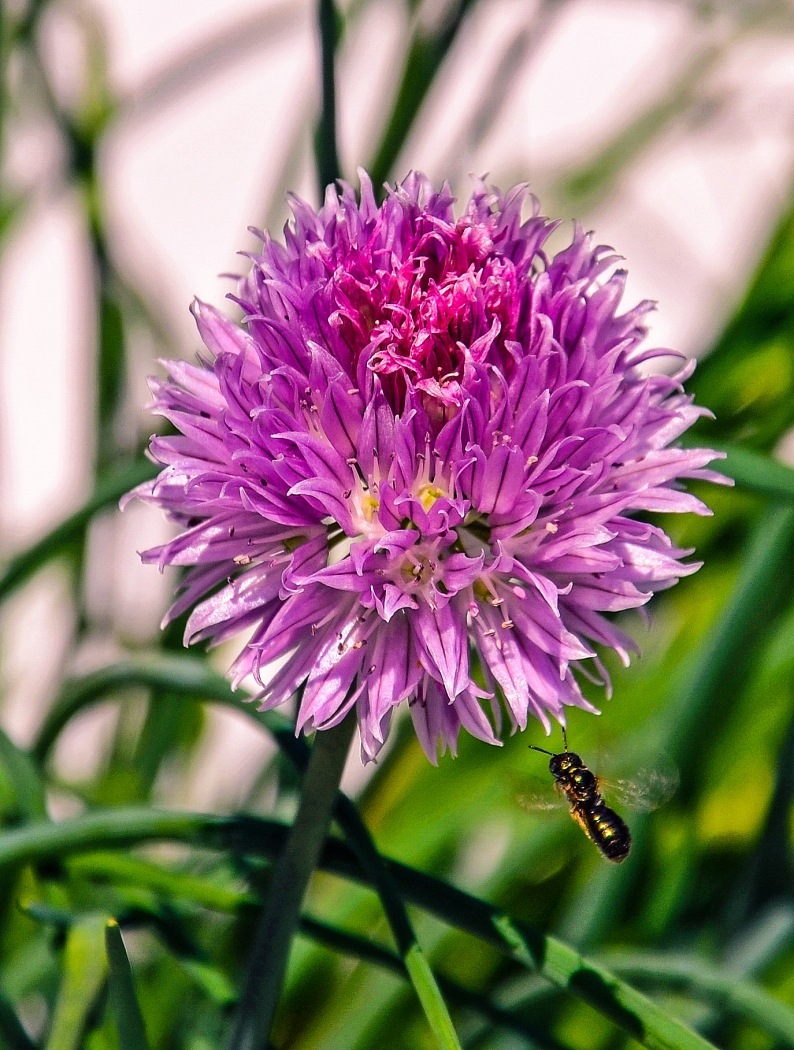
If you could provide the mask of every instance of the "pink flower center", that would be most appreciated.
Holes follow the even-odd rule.
[[[404,262],[398,263],[390,252],[354,249],[334,276],[331,291],[336,308],[331,318],[352,353],[354,373],[363,357],[367,367],[379,375],[385,394],[396,413],[402,410],[408,384],[443,406],[458,406],[462,400],[461,385],[467,362],[492,361],[509,376],[514,359],[505,342],[515,339],[520,305],[519,276],[513,263],[496,251],[488,226],[461,221],[452,226],[438,220],[431,231],[421,237]]]

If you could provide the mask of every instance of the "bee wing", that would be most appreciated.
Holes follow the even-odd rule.
[[[525,782],[525,789],[517,797],[518,803],[525,809],[531,812],[540,812],[557,810],[565,808],[567,804],[565,800],[555,788],[553,781],[548,781],[537,778],[531,778]]]
[[[675,766],[639,768],[632,777],[600,782],[609,800],[636,812],[650,812],[658,808],[670,799],[678,788],[680,777]]]

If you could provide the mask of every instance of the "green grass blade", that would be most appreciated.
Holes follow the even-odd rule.
[[[790,199],[760,264],[745,293],[744,300],[729,320],[714,346],[699,363],[697,370],[687,385],[697,403],[707,405],[715,414],[715,419],[698,421],[699,434],[735,440],[739,435],[757,448],[770,449],[790,427],[794,418],[794,341],[792,337],[794,326],[794,209]],[[710,444],[713,438],[706,436],[704,443]]]
[[[158,469],[153,463],[142,460],[100,478],[92,497],[77,511],[32,545],[9,560],[0,572],[0,602],[4,599],[51,559],[63,553],[82,533],[91,519],[97,512],[115,504],[131,489],[141,483],[154,477]]]
[[[779,610],[780,601],[787,598],[781,591],[794,546],[794,507],[773,505],[756,526],[746,547],[737,579],[730,597],[702,646],[683,667],[677,692],[661,717],[654,736],[680,766],[682,777],[679,798],[684,797],[700,771],[702,756],[698,750],[702,743],[696,727],[710,727],[718,710],[726,699],[736,695],[736,685],[759,637]]]
[[[112,919],[105,924],[105,940],[109,973],[109,984],[110,998],[115,1016],[118,1037],[121,1050],[149,1050],[149,1046],[135,988],[133,975],[119,926],[116,921]]]
[[[33,750],[39,762],[43,762],[61,730],[74,715],[88,705],[101,701],[110,693],[134,686],[144,686],[194,699],[228,704],[249,715],[276,736],[278,742],[300,769],[304,768],[310,752],[303,742],[295,738],[293,729],[286,719],[272,712],[260,712],[253,706],[240,704],[244,694],[234,692],[226,679],[209,669],[203,661],[190,657],[171,657],[119,663],[67,684],[48,715]],[[403,960],[417,946],[416,939],[399,895],[355,806],[347,798],[339,797],[335,815],[352,847],[377,889]],[[437,1010],[442,997],[437,988],[434,995]],[[432,973],[427,966],[423,981],[432,980]],[[410,978],[421,971],[409,969]],[[428,1016],[431,1026],[436,1022]]]
[[[62,858],[70,854],[125,846],[141,842],[170,840],[212,844],[218,831],[229,821],[235,828],[238,822],[233,819],[186,812],[159,811],[143,807],[96,810],[72,819],[57,823],[37,824],[0,832],[0,869],[57,857]],[[223,840],[227,844],[233,840],[227,837]]]
[[[300,912],[309,882],[318,862],[331,825],[334,806],[355,727],[355,719],[352,713],[332,728],[316,734],[311,756],[302,784],[299,808],[285,845],[274,867],[264,908],[259,918],[246,971],[244,986],[228,1045],[231,1050],[258,1050],[268,1040],[281,992],[292,942],[300,920]]]
[[[220,703],[231,706],[249,716],[274,735],[293,759],[300,750],[302,762],[308,760],[309,751],[304,742],[295,738],[294,729],[287,719],[276,712],[262,712],[246,702],[247,694],[233,691],[226,678],[214,671],[201,659],[189,656],[152,656],[109,665],[89,675],[67,681],[44,721],[31,753],[39,763],[44,761],[62,729],[78,712],[91,705],[105,700],[111,694],[130,688],[143,687],[197,701]]]
[[[617,954],[606,957],[610,969],[629,978],[684,990],[714,1006],[744,1018],[772,1037],[779,1044],[794,1049],[794,1010],[752,982],[739,980],[699,960],[688,957],[647,954],[631,955]]]
[[[681,801],[691,797],[702,774],[704,752],[711,748],[711,727],[717,719],[724,719],[741,692],[741,682],[752,655],[766,628],[788,599],[785,588],[786,566],[791,563],[794,544],[794,507],[774,505],[756,525],[746,545],[732,592],[703,643],[683,662],[670,686],[670,701],[653,723],[645,726],[641,733],[676,763],[682,776],[677,798]],[[635,837],[633,863],[616,869],[607,867],[598,870],[585,893],[579,895],[562,924],[562,935],[584,948],[598,941],[614,922],[631,886],[647,836],[648,818],[641,814],[633,822]]]
[[[439,1046],[444,1050],[460,1050],[460,1045],[445,1002],[428,963],[419,945],[415,943],[407,953],[404,960],[407,972],[419,999],[426,1017]]]
[[[440,989],[419,944],[397,887],[354,803],[340,792],[337,801],[334,815],[345,835],[346,841],[355,854],[380,898],[405,969],[420,1001],[428,1023],[442,1049],[459,1047],[455,1031]]]
[[[63,976],[56,1004],[46,1050],[77,1050],[83,1043],[86,1020],[104,983],[107,971],[105,955],[103,948],[104,932],[107,921],[107,915],[89,915],[77,921],[69,928],[64,949],[63,962]]]
[[[707,1050],[711,1044],[631,986],[622,982],[607,970],[588,960],[558,940],[549,937],[543,938],[518,924],[505,915],[494,916],[494,926],[511,947],[513,957],[531,969],[536,969],[555,984],[581,998],[618,1025],[634,1039],[652,1050]]]

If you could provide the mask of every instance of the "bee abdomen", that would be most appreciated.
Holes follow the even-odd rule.
[[[630,851],[631,845],[631,836],[628,826],[615,812],[604,804],[603,800],[599,799],[590,806],[585,808],[584,816],[593,841],[609,861],[619,863],[626,859]]]

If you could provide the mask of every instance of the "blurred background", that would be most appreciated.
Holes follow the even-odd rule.
[[[247,711],[196,702],[190,688],[142,683],[129,668],[182,655],[180,628],[158,631],[176,578],[141,565],[136,552],[166,540],[170,527],[155,510],[136,504],[118,513],[118,496],[147,474],[141,451],[157,422],[143,410],[157,357],[193,356],[200,345],[187,309],[194,294],[236,314],[224,298],[255,242],[248,225],[278,230],[288,218],[287,191],[319,201],[313,145],[319,107],[319,58],[314,6],[302,0],[94,0],[9,0],[0,9],[0,574],[0,725],[21,755],[31,751],[50,819],[66,818],[96,807],[142,803],[224,813],[245,811],[289,817],[294,812],[296,780]],[[360,164],[380,183],[419,169],[466,198],[472,172],[505,189],[526,181],[548,215],[578,220],[628,259],[627,308],[643,297],[660,301],[651,341],[704,359],[690,387],[718,419],[700,425],[700,440],[727,443],[794,465],[794,6],[782,0],[350,0],[339,6],[338,127],[342,171],[355,185]],[[794,1006],[794,915],[791,801],[794,794],[794,524],[788,506],[739,488],[698,490],[715,510],[714,519],[663,522],[678,543],[696,546],[707,567],[652,603],[650,623],[626,616],[644,652],[629,671],[614,666],[615,690],[600,719],[573,713],[570,741],[588,759],[625,775],[674,768],[682,785],[667,805],[634,821],[636,852],[621,870],[608,868],[565,815],[528,813],[517,802],[546,763],[525,746],[544,743],[539,726],[498,752],[468,739],[434,770],[403,723],[380,764],[364,769],[354,753],[344,777],[382,851],[446,878],[607,959],[721,1044],[745,1049],[794,1044],[794,1026],[769,1032],[687,978],[642,968],[650,953],[727,967],[736,980],[758,981]],[[156,1046],[214,1047],[235,994],[245,940],[237,904],[221,916],[169,898],[161,891],[195,943],[193,956],[132,922],[144,1014]],[[280,1018],[280,1047],[420,1047],[432,1044],[401,979],[300,940]],[[418,932],[443,973],[514,1011],[529,1009],[554,1047],[614,1049],[624,1037],[591,1009],[516,974],[490,950],[423,917]],[[53,1019],[62,985],[64,926],[14,909],[20,888],[6,885],[0,984],[30,1034],[52,1046],[114,1047],[115,1033],[92,998],[73,1043],[53,1041]],[[84,868],[21,875],[26,898],[58,903],[64,914],[131,908],[129,886]],[[318,876],[309,908],[364,930],[384,930],[372,896]],[[506,1050],[533,1042],[465,1007],[459,1015],[467,1046]],[[12,762],[1,754],[0,815],[7,825],[31,815]],[[240,873],[188,853],[145,855],[235,888]],[[201,657],[213,673],[226,671],[234,646]]]

